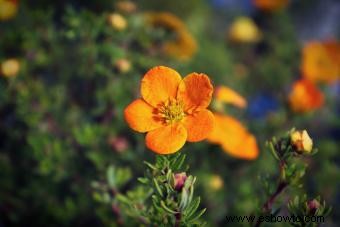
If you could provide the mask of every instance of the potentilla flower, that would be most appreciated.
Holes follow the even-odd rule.
[[[290,0],[253,0],[254,6],[261,10],[266,11],[272,12],[280,10],[284,8],[288,5],[289,1]]]
[[[229,29],[228,36],[230,40],[234,42],[245,43],[253,43],[257,42],[261,39],[262,35],[261,31],[259,29],[252,19],[247,17],[238,17],[231,25]]]
[[[120,31],[125,30],[127,26],[127,22],[125,18],[121,15],[117,13],[113,13],[109,15],[108,20],[112,27],[117,30]]]
[[[166,41],[163,46],[163,50],[167,55],[172,56],[180,60],[188,60],[196,53],[197,49],[197,45],[196,41],[189,31],[184,23],[178,17],[173,14],[166,12],[154,12],[145,14],[146,22],[151,25],[155,27],[159,27],[164,28],[168,30],[173,33],[175,38],[172,40]]]
[[[218,86],[215,90],[215,99],[220,102],[233,105],[240,108],[244,108],[247,106],[247,102],[243,97],[233,90],[228,87],[224,86]]]
[[[20,64],[18,60],[16,59],[8,59],[1,63],[0,72],[0,74],[6,77],[15,77],[18,73],[20,69]]]
[[[136,100],[126,107],[124,114],[126,120],[129,126],[136,131],[141,132],[148,132],[145,138],[147,147],[151,150],[159,154],[168,154],[175,153],[184,145],[186,141],[193,142],[204,140],[212,132],[214,125],[214,117],[212,113],[206,109],[210,103],[213,91],[213,87],[208,76],[204,74],[196,73],[188,74],[183,80],[176,70],[163,66],[157,66],[148,71],[143,78],[141,82],[141,94],[142,98]]]
[[[214,113],[215,121],[215,126],[211,134],[209,135],[208,140],[209,142],[220,145],[225,152],[234,157],[251,160],[257,158],[259,151],[255,137],[245,128],[241,122],[234,118],[225,114],[218,113]],[[217,101],[221,103],[221,102],[234,105],[241,108],[245,108],[247,104],[246,100],[243,97],[233,90],[225,86],[221,86],[217,88],[214,96]]]
[[[16,0],[0,0],[0,21],[3,21],[8,20],[16,16],[18,9],[18,1]]]
[[[303,77],[313,82],[319,82],[332,83],[340,78],[340,59],[339,55],[340,49],[340,45],[335,42],[328,42],[324,43],[320,42],[309,42],[304,46],[302,56],[302,66],[301,66]]]
[[[215,126],[213,131],[208,138],[209,142],[219,144],[225,152],[234,157],[243,159],[252,160],[258,158],[259,150],[257,144],[256,139],[238,120],[230,116],[214,113],[215,121]]]
[[[302,130],[304,131],[295,131],[290,134],[291,143],[296,152],[301,153],[310,153],[312,150],[313,146],[313,142],[311,138],[309,136],[306,130]]]
[[[294,83],[288,98],[289,99],[289,103],[293,111],[298,112],[307,112],[315,110],[319,108],[323,105],[324,101],[324,97],[320,90],[311,82],[308,80],[304,79],[300,79]]]

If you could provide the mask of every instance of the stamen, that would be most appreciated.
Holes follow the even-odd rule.
[[[158,114],[164,121],[167,124],[181,121],[185,115],[184,111],[183,110],[183,102],[175,100],[176,99],[169,99],[161,105],[158,109],[159,114]]]

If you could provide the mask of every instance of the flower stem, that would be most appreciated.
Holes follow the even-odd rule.
[[[180,227],[181,217],[181,213],[179,212],[175,214],[175,227]]]

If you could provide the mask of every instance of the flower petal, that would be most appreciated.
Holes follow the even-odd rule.
[[[214,123],[215,123],[213,114],[208,110],[205,109],[201,111],[193,114],[194,115],[189,115],[184,119],[183,123],[187,130],[188,135],[187,140],[187,141],[191,142],[195,142],[203,140],[207,138],[212,131],[214,127]]]
[[[324,97],[323,93],[319,90],[317,86],[308,80],[306,79],[300,79],[293,84],[292,89],[290,93],[288,98],[290,106],[291,107],[293,111],[304,113],[302,112],[307,112],[315,110],[321,107],[324,103]]]
[[[192,113],[197,110],[204,109],[210,104],[211,99],[213,91],[213,87],[208,76],[204,74],[192,73],[185,77],[182,81],[179,86],[177,97],[178,99],[183,101],[184,105],[185,111],[189,113]]]
[[[137,99],[127,106],[124,111],[124,116],[126,121],[131,128],[136,131],[141,132],[146,132],[159,128],[163,126],[162,121],[161,121],[155,117],[153,113],[155,110],[154,108],[141,99]]]
[[[224,86],[219,86],[215,91],[215,96],[217,100],[228,104],[231,104],[237,107],[241,108],[245,108],[247,105],[247,101],[239,94],[235,91],[228,87]]]
[[[226,142],[222,144],[222,148],[228,153],[232,156],[243,159],[250,160],[256,159],[258,156],[259,152],[257,144],[256,139],[253,135],[249,134],[245,134],[244,137],[240,138],[240,142],[237,147],[233,145],[228,142],[230,140],[226,140]]]
[[[215,118],[215,126],[213,132],[209,135],[208,139],[210,142],[220,144],[225,152],[235,157],[245,159],[255,159],[258,155],[259,152],[255,137],[247,131],[247,129],[243,126],[241,122],[229,116],[220,115],[218,114],[214,114]]]
[[[163,66],[158,66],[151,69],[146,73],[141,82],[141,94],[144,100],[151,105],[155,107],[163,102],[167,101],[171,98],[175,99],[177,93],[178,87],[182,79],[178,72],[170,68]]]
[[[161,154],[171,154],[176,152],[184,145],[187,138],[187,132],[185,128],[182,124],[178,123],[159,128],[154,130],[147,133],[146,138],[146,146],[150,149],[156,153]]]

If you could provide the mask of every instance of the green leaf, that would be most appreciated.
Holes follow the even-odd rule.
[[[156,179],[154,177],[153,181],[157,191],[161,197],[164,197],[164,195]]]
[[[205,213],[206,209],[205,207],[204,209],[202,209],[199,213],[195,215],[191,218],[187,221],[189,222],[195,222],[197,220]]]
[[[116,186],[115,171],[115,167],[111,165],[111,167],[110,165],[107,171],[107,181],[110,187],[111,188],[115,188]]]
[[[198,197],[192,201],[184,212],[186,218],[189,218],[195,213],[199,206],[200,202],[200,197]]]
[[[149,179],[147,178],[141,177],[140,176],[137,180],[143,184],[147,184],[149,181]]]
[[[150,163],[146,161],[144,161],[145,166],[146,165],[153,170],[157,170],[156,166],[155,166]]]
[[[164,202],[165,201],[161,201],[160,203],[162,208],[169,213],[173,214],[177,214],[178,212],[175,211],[170,209],[171,208],[168,208]]]

